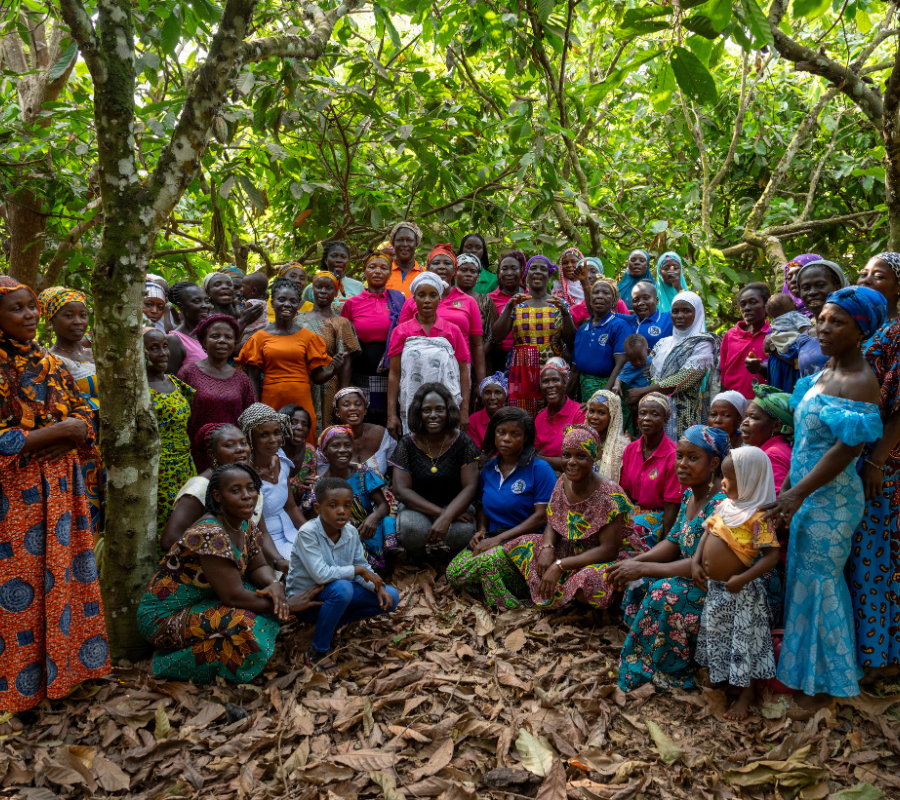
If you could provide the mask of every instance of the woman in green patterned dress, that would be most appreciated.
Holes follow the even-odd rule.
[[[217,468],[210,479],[206,497],[207,515],[186,531],[161,561],[138,608],[138,625],[143,636],[156,648],[152,661],[154,678],[213,683],[217,677],[244,684],[260,675],[273,651],[282,619],[321,603],[311,600],[322,587],[317,585],[288,599],[261,549],[262,534],[252,521],[262,481],[246,464],[234,463]]]

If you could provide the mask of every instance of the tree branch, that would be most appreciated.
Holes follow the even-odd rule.
[[[168,249],[152,253],[149,257],[151,259],[156,259],[170,256],[187,254],[201,252],[211,252],[213,247],[205,246],[196,246],[196,247]]]
[[[830,157],[835,147],[839,130],[839,123],[844,112],[843,108],[837,117],[831,140],[829,144],[823,153],[811,177],[809,190],[806,199],[804,207],[796,222],[802,222],[807,219],[811,210],[822,172],[827,161]]]
[[[66,235],[58,247],[56,252],[44,270],[44,274],[35,289],[38,293],[54,285],[58,279],[59,275],[66,263],[69,252],[75,247],[84,234],[103,221],[103,213],[100,211],[91,217],[76,224]]]

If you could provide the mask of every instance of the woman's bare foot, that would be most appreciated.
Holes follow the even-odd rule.
[[[835,706],[835,699],[831,695],[824,693],[819,693],[813,696],[809,696],[801,693],[794,695],[794,699],[798,707],[805,711],[813,713],[817,712],[818,710]]]
[[[900,674],[900,668],[896,665],[888,665],[881,667],[864,667],[864,676],[858,683],[866,685],[872,684],[884,679],[893,678]]]
[[[7,739],[10,736],[20,735],[23,730],[23,725],[19,717],[8,712],[0,715],[0,741]]]
[[[726,720],[735,721],[742,721],[748,718],[749,713],[749,709],[756,697],[755,687],[752,681],[749,686],[741,688],[738,698],[730,708],[723,715]]]

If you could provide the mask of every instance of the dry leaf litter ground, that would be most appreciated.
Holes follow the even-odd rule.
[[[264,800],[268,798],[444,798],[448,800],[537,797],[541,800],[625,800],[647,798],[759,798],[861,800],[900,798],[900,705],[900,686],[875,686],[876,695],[860,697],[802,723],[789,719],[784,699],[769,694],[744,724],[723,721],[726,695],[714,689],[656,695],[649,687],[626,695],[616,686],[616,667],[625,632],[622,626],[596,624],[588,612],[487,611],[477,600],[448,586],[442,574],[400,567],[392,579],[401,591],[401,605],[393,617],[342,629],[335,641],[339,673],[328,678],[301,665],[312,628],[293,623],[282,630],[276,652],[262,676],[254,684],[202,686],[153,680],[146,662],[118,668],[106,681],[91,683],[63,701],[45,702],[25,718],[27,732],[0,745],[0,782],[3,796],[48,800],[58,797],[211,798],[218,800]]]

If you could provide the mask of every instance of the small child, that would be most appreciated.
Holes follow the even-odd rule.
[[[358,530],[350,523],[354,499],[352,488],[346,480],[325,477],[316,484],[314,509],[318,516],[300,527],[292,549],[287,584],[287,593],[289,597],[317,584],[324,586],[315,599],[323,605],[305,610],[298,615],[300,620],[316,624],[311,646],[306,654],[306,664],[321,672],[333,672],[338,665],[328,656],[336,628],[340,625],[394,611],[399,603],[399,593],[395,588],[385,585],[381,577],[370,571]]]
[[[792,392],[797,379],[797,348],[796,343],[799,336],[811,327],[813,320],[798,311],[793,298],[786,293],[779,293],[771,296],[766,305],[766,312],[771,321],[770,326],[771,331],[764,341],[764,353],[769,356],[766,366],[766,383],[786,393]],[[748,363],[748,369],[755,373],[761,371],[752,369],[752,364]]]
[[[714,514],[704,524],[706,531],[692,560],[692,577],[699,587],[708,584],[708,591],[702,614],[695,656],[696,662],[708,668],[712,683],[726,682],[741,689],[739,697],[725,715],[726,719],[738,721],[746,719],[756,695],[755,681],[775,677],[776,669],[770,627],[772,619],[762,576],[776,566],[779,556],[778,543],[773,528],[764,520],[759,508],[775,501],[775,487],[771,463],[765,453],[757,447],[744,446],[730,452],[722,464],[722,490],[728,498],[716,506]]]
[[[262,306],[265,310],[268,306],[268,280],[265,272],[254,272],[243,276],[239,287],[236,287],[236,292],[242,299],[242,306]],[[259,317],[247,324],[244,330],[245,337],[250,335],[265,326],[269,321],[267,313],[261,313]]]
[[[620,372],[612,391],[621,394],[629,388],[642,388],[650,385],[649,374],[649,352],[648,343],[645,337],[639,334],[631,334],[624,340],[623,348],[627,363]]]

